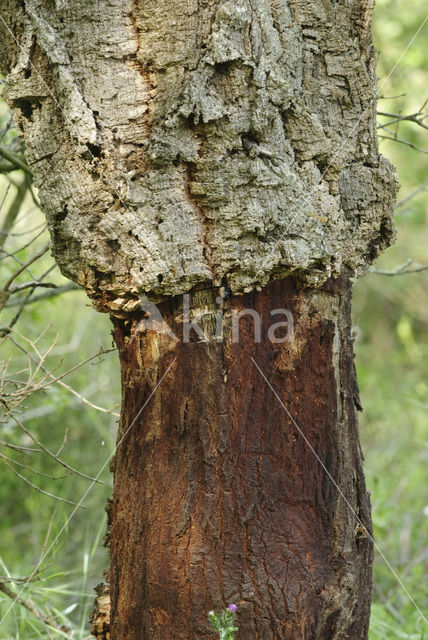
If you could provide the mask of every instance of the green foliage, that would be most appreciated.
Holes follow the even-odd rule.
[[[213,629],[219,633],[219,640],[234,640],[235,632],[239,630],[236,624],[236,614],[237,606],[232,604],[218,614],[211,610],[208,614],[208,620]]]
[[[375,540],[419,609],[426,617],[428,612],[428,506],[427,483],[428,435],[426,415],[428,403],[428,272],[389,277],[372,273],[357,284],[354,299],[354,322],[357,327],[356,360],[364,412],[360,419],[368,489],[372,492],[372,500]],[[410,6],[402,0],[377,0],[375,12],[375,39],[379,55],[378,73],[381,96],[405,95],[395,99],[387,98],[379,101],[379,111],[407,114],[417,111],[428,97],[428,62],[425,52],[428,30],[428,21],[388,79],[388,75],[426,17],[426,3],[419,1]],[[369,640],[421,640],[428,637],[428,629],[420,614],[381,556],[376,551],[374,571],[375,587]],[[393,271],[411,258],[415,264],[427,265],[428,195],[427,189],[396,210],[397,242],[375,265],[378,270]],[[396,142],[381,141],[380,150],[396,165],[401,186],[399,201],[427,182],[428,156]],[[413,124],[401,122],[397,136],[423,149],[428,149],[428,131]]]
[[[0,462],[0,583],[5,585],[9,595],[0,590],[0,639],[72,638],[79,640],[88,637],[88,615],[94,600],[93,588],[102,578],[102,572],[108,565],[107,553],[102,544],[106,523],[103,512],[107,499],[111,494],[112,478],[107,465],[96,484],[70,472],[45,453],[13,451],[0,442],[0,454],[8,457],[11,466],[40,489],[67,500],[78,502],[85,496],[81,509],[59,502],[32,489]],[[96,410],[95,405],[109,409],[120,404],[120,374],[116,353],[110,353],[92,360],[55,383],[34,391],[41,379],[49,380],[42,370],[36,371],[41,358],[46,371],[58,378],[102,348],[112,347],[109,318],[93,311],[82,291],[71,291],[27,306],[11,333],[1,334],[0,389],[9,394],[8,403],[15,406],[17,419],[41,442],[55,453],[64,445],[60,456],[67,464],[92,477],[96,476],[105,464],[114,448],[118,417]],[[5,250],[15,256],[0,255],[1,280],[3,284],[19,267],[41,249],[49,239],[44,219],[28,193],[11,233],[6,239]],[[21,447],[38,448],[5,410],[0,420],[0,439]],[[0,228],[16,192],[21,176],[19,172],[15,171],[0,177]],[[31,266],[31,272],[38,277],[52,267],[53,259],[47,254]],[[0,326],[9,326],[19,307],[11,306],[2,310]],[[0,129],[4,129],[10,117],[4,104],[0,103]],[[49,273],[49,281],[61,286],[66,282],[56,269]],[[17,133],[10,128],[2,140],[3,145],[13,145]],[[27,386],[30,392],[18,402],[13,401],[13,394]],[[9,596],[13,593],[32,607],[32,612]],[[30,277],[28,271],[17,278],[16,283],[25,282]],[[40,235],[29,247],[24,246],[40,231]]]
[[[361,437],[366,459],[367,484],[372,493],[375,540],[422,612],[428,612],[428,503],[427,488],[428,434],[426,417],[428,405],[428,272],[391,277],[371,273],[358,284],[355,291],[354,316],[359,336],[356,342],[357,363],[364,413],[361,418]],[[31,576],[44,547],[46,555],[34,582],[7,582],[9,588],[31,602],[44,617],[52,620],[56,628],[50,628],[18,603],[0,625],[0,639],[72,638],[82,640],[88,637],[88,612],[92,606],[93,590],[109,561],[101,543],[105,524],[100,515],[111,492],[111,476],[106,468],[101,477],[104,484],[93,486],[81,508],[69,520],[74,508],[34,491],[0,465],[0,574],[5,578]],[[403,0],[377,0],[374,25],[379,61],[380,109],[389,113],[411,113],[417,111],[428,96],[427,22],[390,76],[390,72],[425,18],[426,3],[418,0],[410,6]],[[61,386],[54,385],[29,397],[21,408],[20,418],[51,450],[59,450],[68,427],[68,439],[62,455],[68,463],[94,477],[114,448],[116,418],[89,407]],[[109,344],[109,319],[91,310],[83,293],[76,291],[28,306],[17,326],[19,344],[24,344],[20,335],[31,339],[43,353],[52,345],[59,330],[60,337],[47,359],[47,368],[63,372]],[[376,552],[374,598],[370,640],[427,640],[428,632],[421,616],[380,555]],[[376,264],[377,269],[392,270],[409,258],[426,265],[428,189],[397,210],[398,243]],[[95,404],[110,408],[120,400],[118,363],[114,353],[76,370],[64,381]],[[402,200],[428,180],[428,156],[396,142],[381,142],[381,151],[398,167]],[[41,489],[78,502],[91,484],[81,477],[70,475],[62,479],[30,477]],[[52,458],[29,454],[24,458],[8,450],[10,457],[29,464],[34,470],[53,476],[64,474]],[[404,121],[399,125],[398,136],[425,150],[428,146],[428,131]],[[43,222],[28,196],[14,232],[21,234]],[[2,360],[13,358],[14,372],[27,370],[28,360],[7,340],[2,346]],[[12,422],[0,424],[1,436],[27,446],[31,444]],[[0,591],[0,621],[13,601]],[[12,273],[13,264],[1,261],[2,280]],[[11,238],[7,250],[11,250],[29,236],[23,235]],[[16,133],[10,129],[2,144],[12,144]],[[16,189],[11,185],[4,206],[6,211]],[[8,188],[4,178],[0,183],[0,203]],[[0,105],[1,128],[8,118],[6,109]],[[59,285],[65,282],[57,271],[49,276]],[[29,248],[16,255],[24,262],[31,254]],[[0,321],[5,324],[13,317],[14,307]],[[51,263],[45,256],[39,270],[48,269]],[[46,233],[38,239],[37,248],[41,248],[47,237]]]

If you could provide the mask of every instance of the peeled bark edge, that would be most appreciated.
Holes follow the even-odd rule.
[[[112,549],[113,637],[162,639],[162,625],[172,624],[172,598],[182,599],[177,635],[191,630],[203,637],[206,604],[221,606],[234,588],[245,604],[243,631],[280,639],[290,636],[361,640],[367,636],[372,555],[369,501],[363,479],[355,410],[359,405],[350,338],[350,285],[393,239],[392,210],[397,186],[391,165],[377,153],[374,56],[370,31],[372,2],[363,0],[342,4],[297,0],[279,4],[274,0],[149,2],[109,0],[109,10],[83,2],[36,0],[9,0],[0,13],[19,40],[19,46],[0,22],[0,59],[7,75],[4,96],[12,109],[47,217],[55,256],[64,274],[86,288],[98,308],[113,315],[121,356],[124,396],[122,433],[137,406],[152,390],[176,350],[180,371],[203,379],[214,370],[217,387],[190,398],[177,415],[173,400],[174,385],[164,388],[119,450],[112,514]],[[139,574],[147,570],[171,580],[179,574],[177,565],[166,571],[168,559],[154,552],[136,566],[129,549],[119,547],[125,539],[148,546],[157,525],[146,495],[126,497],[135,482],[162,495],[162,470],[147,479],[143,461],[151,461],[147,445],[157,446],[161,458],[196,437],[211,445],[192,460],[189,449],[183,453],[188,473],[200,473],[192,464],[201,463],[212,490],[211,463],[222,466],[216,443],[221,437],[226,461],[231,462],[244,434],[253,439],[246,469],[257,464],[258,405],[261,401],[270,420],[281,408],[271,406],[266,385],[253,402],[254,416],[237,409],[231,417],[241,428],[235,440],[215,411],[217,400],[245,409],[243,381],[249,353],[255,354],[279,388],[287,381],[283,400],[318,443],[317,423],[326,439],[319,442],[327,465],[333,464],[336,477],[365,526],[360,530],[347,506],[334,496],[325,476],[306,479],[300,467],[310,454],[303,446],[295,458],[289,422],[281,413],[279,435],[268,422],[273,447],[278,436],[296,489],[284,504],[288,514],[313,508],[322,535],[305,540],[315,555],[331,543],[334,554],[320,553],[324,584],[317,592],[320,577],[310,555],[297,554],[296,566],[276,603],[267,590],[252,596],[245,578],[225,559],[217,559],[218,577],[212,577],[204,590],[162,589]],[[167,345],[161,336],[144,332],[132,343],[130,331],[141,321],[140,294],[159,300],[173,322],[182,292],[203,288],[208,296],[217,288],[232,291],[227,306],[253,304],[267,308],[277,297],[295,304],[302,339],[275,352],[250,344],[235,347],[233,359],[223,345]],[[204,531],[204,512],[192,503],[192,486],[188,493],[165,495],[181,507],[164,526],[186,541],[193,504],[196,530]],[[277,560],[265,549],[265,560],[281,565],[297,535],[292,517],[284,552]],[[191,551],[216,559],[215,534]],[[260,483],[275,507],[276,476],[266,473]],[[300,577],[307,586],[307,600],[293,605],[293,585]],[[236,553],[245,548],[243,514],[236,510],[243,526],[236,529]],[[265,499],[256,491],[251,512],[264,514]],[[206,562],[188,563],[189,571],[210,571]],[[259,531],[270,532],[268,519],[265,528],[253,522],[255,546]],[[121,518],[121,510],[133,504],[132,519]],[[313,396],[303,383],[309,377],[317,393]],[[104,619],[101,613],[98,632],[108,634]],[[171,418],[160,410],[160,400],[171,409]],[[300,482],[308,492],[298,504]],[[119,581],[118,571],[128,572],[127,581]],[[174,384],[189,385],[184,374]],[[220,425],[217,431],[210,430],[209,421]],[[243,503],[248,495],[234,491]],[[206,491],[208,507],[214,492]],[[149,513],[147,524],[137,519]]]
[[[98,308],[120,316],[136,310],[142,292],[157,300],[196,288],[226,285],[237,295],[291,274],[310,286],[320,287],[329,278],[350,269],[356,277],[364,273],[375,258],[393,239],[392,211],[397,184],[391,165],[378,154],[375,111],[375,56],[370,34],[371,4],[365,0],[327,6],[323,1],[278,3],[271,1],[208,2],[198,9],[195,2],[122,2],[111,0],[108,12],[82,2],[58,3],[54,12],[47,0],[11,1],[1,13],[20,41],[17,48],[4,26],[0,25],[0,43],[15,50],[3,56],[7,77],[4,95],[14,113],[49,223],[55,256],[64,274],[86,288]]]

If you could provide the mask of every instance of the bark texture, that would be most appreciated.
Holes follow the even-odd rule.
[[[112,314],[122,367],[123,403],[111,520],[111,640],[209,638],[205,612],[234,600],[240,607],[240,637],[268,640],[364,640],[367,634],[372,550],[365,528],[370,531],[369,506],[362,473],[355,412],[358,397],[353,366],[349,310],[350,284],[393,239],[392,208],[397,183],[391,165],[378,154],[375,126],[375,58],[370,35],[372,0],[105,0],[5,0],[0,7],[0,69],[7,75],[4,95],[14,113],[47,217],[55,256],[64,274],[86,288],[97,308]],[[192,290],[196,307],[204,309],[209,341],[187,343],[145,328],[140,294],[157,301],[174,331],[184,322],[179,295]],[[294,314],[295,340],[280,345],[272,343],[268,331],[271,310],[284,307]],[[232,340],[231,313],[251,306],[263,316],[262,342],[253,342],[251,327],[243,321],[240,341]],[[101,601],[92,621],[97,637],[108,637],[108,592],[99,587]],[[322,466],[250,358],[257,362],[322,461]],[[226,316],[223,342],[213,339],[219,293]],[[146,400],[145,410],[120,442]],[[171,363],[167,378],[149,398]],[[346,497],[337,492],[323,465]],[[365,525],[361,528],[349,504]]]
[[[370,36],[371,0],[341,2],[321,0],[109,0],[101,4],[78,0],[9,0],[1,10],[2,68],[8,73],[5,93],[27,144],[27,153],[51,228],[54,254],[65,274],[86,288],[104,310],[124,313],[137,307],[141,290],[162,296],[181,293],[200,283],[219,285],[226,279],[234,294],[293,272],[318,287],[332,274],[337,276],[345,266],[359,275],[392,238],[391,207],[396,184],[390,165],[378,155],[375,125],[375,58]]]
[[[123,640],[212,639],[205,614],[230,602],[239,604],[239,638],[274,640],[366,639],[370,609],[372,546],[351,507],[371,534],[369,499],[364,485],[356,417],[357,391],[350,334],[350,288],[343,282],[330,282],[320,291],[297,291],[291,278],[270,284],[261,293],[232,298],[224,303],[224,341],[186,343],[152,331],[136,334],[118,320],[115,335],[122,361],[123,414],[118,441],[126,434],[116,454],[111,539],[112,638]],[[295,319],[295,339],[276,345],[268,338],[272,307],[290,309]],[[251,307],[262,317],[261,342],[255,344],[253,320],[247,315],[240,319],[239,342],[232,342],[232,314]],[[164,318],[177,336],[182,335],[181,299],[172,299],[161,306]],[[216,311],[212,293],[197,293],[194,312],[204,306],[206,332],[211,335]],[[310,447],[250,358],[254,359],[306,437]],[[172,362],[172,368],[155,394],[149,398]],[[130,429],[136,415],[148,400],[144,411]],[[325,468],[343,492],[337,491]]]

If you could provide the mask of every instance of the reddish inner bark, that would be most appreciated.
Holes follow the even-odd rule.
[[[111,537],[112,640],[189,640],[214,638],[207,623],[206,612],[234,602],[239,606],[239,638],[290,639],[365,638],[368,626],[372,549],[368,538],[356,532],[357,519],[326,473],[325,467],[370,532],[369,504],[362,473],[355,412],[356,389],[349,321],[349,290],[345,282],[329,284],[329,296],[339,307],[338,324],[308,306],[309,292],[299,292],[291,279],[274,282],[259,293],[233,298],[224,304],[229,309],[254,308],[262,318],[262,342],[254,343],[252,319],[241,319],[239,343],[232,344],[230,323],[226,323],[223,344],[214,341],[183,344],[149,330],[131,341],[123,324],[116,322],[115,337],[120,351],[124,397],[119,442],[146,401],[146,406],[119,446],[116,457]],[[274,345],[266,334],[274,321],[269,311],[283,307],[294,313],[295,341]],[[179,299],[172,299],[158,307],[177,336],[181,335]],[[250,358],[254,358],[319,457],[319,461]],[[341,355],[335,370],[333,353],[335,339]],[[151,398],[147,400],[172,362],[172,368]]]

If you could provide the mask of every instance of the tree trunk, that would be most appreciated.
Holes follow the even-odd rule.
[[[231,298],[223,304],[223,341],[197,339],[187,344],[151,330],[134,334],[116,322],[115,335],[122,363],[123,411],[116,456],[111,535],[112,638],[153,640],[211,638],[207,622],[207,612],[233,602],[239,605],[239,638],[300,639],[366,638],[368,626],[371,589],[372,545],[360,522],[371,532],[369,501],[363,478],[356,417],[357,392],[350,335],[350,287],[346,279],[328,282],[321,291],[299,291],[291,278],[269,284],[262,292]],[[275,345],[268,336],[272,309],[287,309],[294,315],[294,337]],[[177,337],[183,335],[181,301],[175,298],[160,306],[164,318]],[[196,293],[195,310],[204,308],[207,335],[218,310],[210,291]],[[239,341],[232,331],[233,313],[253,309],[263,321],[259,343],[249,311],[240,320]]]
[[[396,188],[393,169],[377,152],[374,55],[370,32],[372,1],[312,0],[109,0],[103,4],[76,0],[11,0],[0,7],[0,67],[7,76],[4,94],[13,111],[48,221],[54,255],[63,273],[84,287],[98,309],[112,315],[122,365],[123,407],[116,460],[111,529],[112,638],[207,638],[206,610],[238,600],[240,637],[362,640],[366,637],[369,611],[371,554],[369,508],[363,481],[354,405],[358,403],[352,356],[349,309],[350,285],[393,239],[392,210]],[[190,343],[179,334],[186,325],[183,295],[191,290],[195,309],[205,309],[206,342],[192,329]],[[269,313],[284,308],[294,315],[294,336],[286,342],[275,341],[277,318]],[[262,315],[261,339],[251,337],[255,316],[241,319],[242,331],[238,339],[232,318],[248,307]],[[155,302],[178,339],[145,320],[148,303]],[[101,588],[100,633],[106,633],[106,591]],[[223,341],[218,333],[219,312],[224,313]]]

